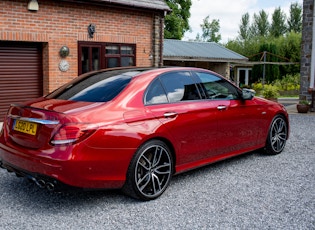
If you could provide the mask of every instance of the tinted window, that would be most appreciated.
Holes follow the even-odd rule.
[[[165,91],[162,86],[159,78],[157,78],[151,83],[147,90],[146,96],[145,99],[145,104],[149,105],[152,104],[156,104],[167,103],[168,101]]]
[[[119,94],[128,84],[131,80],[133,76],[139,73],[139,71],[131,71],[123,73],[115,74],[112,72],[105,72],[90,76],[72,84],[67,85],[67,86],[60,89],[47,96],[48,98],[52,98],[66,100],[82,101],[93,102],[106,102],[111,100]]]
[[[169,102],[176,102],[188,100],[195,100],[200,99],[200,95],[195,83],[193,81],[191,77],[189,72],[173,72],[160,76],[161,81],[165,89]]]
[[[223,99],[230,100],[237,99],[239,98],[239,94],[238,89],[229,82],[222,78],[215,75],[203,72],[196,72],[197,77],[202,86],[203,92],[205,94],[205,98],[210,99]]]

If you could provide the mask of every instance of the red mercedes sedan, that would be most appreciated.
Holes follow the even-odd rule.
[[[51,190],[58,190],[68,188],[95,189],[120,188],[129,196],[143,200],[150,200],[158,197],[168,188],[172,175],[247,152],[259,149],[268,154],[277,154],[283,151],[289,134],[289,124],[288,115],[284,107],[277,103],[256,97],[248,90],[242,90],[224,78],[211,71],[195,68],[171,67],[173,68],[124,68],[103,70],[82,75],[48,95],[25,103],[11,105],[5,118],[0,135],[0,166],[17,175],[26,177],[41,187]]]

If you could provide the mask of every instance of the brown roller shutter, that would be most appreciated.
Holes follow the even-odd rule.
[[[8,108],[11,103],[21,102],[42,96],[43,92],[42,50],[40,43],[26,43],[4,42],[0,42],[0,122],[2,122]]]

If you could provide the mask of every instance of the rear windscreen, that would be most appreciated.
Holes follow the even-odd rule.
[[[46,98],[51,98],[65,100],[81,101],[92,102],[107,102],[111,100],[117,96],[128,84],[131,80],[133,76],[137,75],[141,71],[131,71],[127,72],[119,73],[113,75],[113,72],[104,72],[93,75],[85,78],[79,81],[75,81],[71,82],[50,94]]]

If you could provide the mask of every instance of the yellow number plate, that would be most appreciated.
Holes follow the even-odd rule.
[[[36,135],[37,129],[37,124],[35,123],[19,120],[16,120],[14,125],[13,129],[17,131],[32,135]]]

